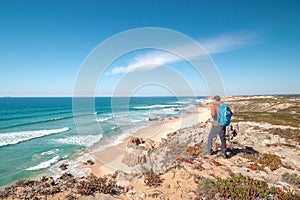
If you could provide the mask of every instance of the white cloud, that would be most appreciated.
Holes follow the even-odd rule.
[[[208,54],[214,54],[226,52],[238,49],[247,47],[257,43],[256,39],[260,34],[257,32],[243,33],[245,32],[235,32],[237,33],[224,34],[214,37],[203,40],[198,41],[200,45],[202,45]],[[179,57],[167,52],[157,51],[152,51],[154,52],[143,55],[135,57],[132,62],[125,66],[119,66],[112,69],[112,74],[121,74],[128,73],[136,71],[151,70],[168,63],[178,62],[184,60]],[[192,45],[187,44],[173,49],[175,50],[179,50],[184,53],[186,59],[191,59],[199,57],[206,55],[205,51],[198,52],[200,51],[193,50]]]
[[[134,58],[133,62],[132,62],[126,66],[116,67],[112,70],[112,74],[127,73],[142,70],[150,70],[165,64],[179,59],[174,55],[168,53],[162,52],[154,52],[152,53],[151,53]]]

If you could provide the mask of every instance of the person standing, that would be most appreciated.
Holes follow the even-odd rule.
[[[214,138],[218,135],[219,135],[221,142],[221,147],[222,157],[226,159],[228,158],[227,154],[226,153],[226,141],[225,137],[226,133],[226,126],[229,125],[231,116],[232,114],[228,105],[221,102],[221,97],[217,95],[213,97],[214,103],[211,109],[211,115],[213,119],[212,126],[212,127],[208,136],[207,154],[212,156],[212,142]]]

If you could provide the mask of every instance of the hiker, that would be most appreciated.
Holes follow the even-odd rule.
[[[214,103],[211,109],[211,115],[213,119],[212,126],[212,127],[208,136],[207,154],[212,156],[212,141],[218,134],[219,136],[221,141],[221,145],[222,157],[226,159],[228,158],[226,152],[226,141],[225,137],[226,133],[226,128],[230,123],[230,121],[232,114],[228,104],[224,104],[221,100],[220,96],[217,95],[213,97]]]

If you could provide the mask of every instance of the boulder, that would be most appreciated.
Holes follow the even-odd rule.
[[[118,171],[116,174],[116,179],[115,177],[116,184],[120,186],[125,188],[129,186],[134,178],[134,176],[130,174],[126,174],[126,173],[122,171]]]
[[[125,154],[122,160],[123,163],[130,167],[133,167],[139,164],[142,164],[147,162],[146,155],[147,155],[147,151],[146,148],[137,146],[132,143],[128,143],[125,149]]]
[[[139,145],[144,143],[144,140],[142,138],[134,137],[130,137],[129,142],[135,144],[135,145]]]

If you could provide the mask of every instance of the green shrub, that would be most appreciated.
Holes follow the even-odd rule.
[[[157,187],[161,185],[162,181],[162,180],[159,175],[156,175],[152,170],[146,173],[145,174],[145,178],[144,183],[148,186],[153,187]]]
[[[204,192],[208,195],[209,198],[213,198],[218,192],[219,197],[221,198],[235,200],[252,200],[260,198],[267,199],[280,199],[299,200],[300,196],[295,194],[291,192],[286,192],[278,188],[272,187],[268,187],[268,185],[265,181],[257,180],[239,174],[222,180],[219,176],[216,180],[208,179],[200,179],[199,183],[200,194]]]
[[[96,192],[107,194],[115,195],[120,193],[120,192],[123,188],[119,186],[117,186],[115,182],[111,180],[107,180],[107,178],[99,178],[92,174],[93,175],[88,176],[87,179],[88,180],[80,181],[78,185],[77,183],[76,189],[77,187],[77,192],[82,195],[91,195],[95,193]]]

